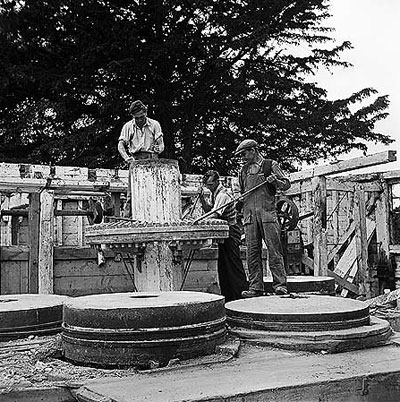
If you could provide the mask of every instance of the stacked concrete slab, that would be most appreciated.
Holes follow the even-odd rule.
[[[80,364],[88,364],[106,367],[137,366],[146,368],[155,363],[162,366],[174,358],[185,359],[202,355],[213,353],[217,345],[224,341],[226,332],[225,319],[224,298],[220,296],[196,292],[177,292],[149,293],[144,292],[86,296],[72,299],[65,303],[62,337],[63,351],[66,358]]]
[[[231,328],[231,332],[247,342],[268,346],[274,346],[287,349],[334,352],[367,348],[383,345],[387,342],[392,333],[390,326],[387,321],[381,320],[374,317],[370,317],[368,305],[360,301],[330,296],[289,296],[281,297],[273,296],[234,301],[226,304],[227,321]]]

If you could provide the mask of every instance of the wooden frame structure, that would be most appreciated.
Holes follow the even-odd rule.
[[[346,177],[330,177],[358,169],[396,161],[396,151],[388,151],[373,155],[335,163],[296,173],[291,176],[292,187],[285,194],[299,204],[301,212],[305,215],[313,210],[312,219],[302,224],[304,232],[308,234],[308,243],[312,252],[312,258],[304,254],[302,261],[315,275],[332,276],[343,289],[342,295],[346,296],[349,291],[357,295],[371,296],[377,291],[371,284],[373,275],[370,271],[368,263],[368,247],[374,235],[379,246],[378,255],[389,262],[390,254],[389,245],[390,241],[389,230],[389,184],[385,181],[386,175],[366,175]],[[345,197],[347,202],[346,210],[340,213],[340,205]],[[328,222],[334,229],[328,231]]]
[[[28,209],[28,217],[19,223],[18,218],[7,216],[0,217],[0,290],[4,293],[42,293],[85,294],[85,285],[82,280],[83,275],[89,276],[91,272],[98,278],[86,292],[91,293],[96,291],[96,283],[112,291],[130,291],[126,272],[117,256],[111,252],[106,252],[107,268],[98,268],[96,250],[85,247],[84,232],[88,220],[83,216],[67,217],[55,216],[54,209],[81,209],[84,201],[89,197],[110,197],[118,215],[120,207],[120,198],[127,188],[128,174],[127,170],[8,164],[2,163],[0,167],[0,209],[9,209],[24,204]],[[372,296],[379,292],[371,263],[371,243],[375,244],[377,249],[375,253],[381,262],[389,263],[391,255],[400,252],[400,245],[390,244],[390,207],[391,185],[400,181],[400,173],[390,172],[379,174],[340,176],[347,172],[396,160],[395,151],[388,151],[373,155],[330,164],[295,173],[290,176],[292,187],[285,194],[299,206],[301,216],[310,216],[299,223],[306,251],[301,260],[308,273],[333,276],[340,287],[343,295],[351,294]],[[199,275],[195,289],[203,290],[215,288],[216,273],[214,265],[207,259],[196,263]],[[196,194],[200,176],[187,175],[182,177],[182,196],[187,197]],[[69,275],[70,281],[67,288],[59,285],[63,275]],[[23,284],[18,288],[11,288],[12,280],[19,281]],[[227,183],[231,184],[234,180],[227,178]]]

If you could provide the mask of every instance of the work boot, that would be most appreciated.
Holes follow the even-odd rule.
[[[289,294],[289,293],[286,287],[284,286],[279,286],[274,290],[276,291],[274,291],[276,295],[285,295]]]
[[[250,298],[262,296],[264,295],[264,292],[259,290],[244,290],[246,291],[242,291],[241,294],[242,298]]]

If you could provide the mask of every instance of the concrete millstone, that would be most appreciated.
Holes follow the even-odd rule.
[[[386,343],[392,332],[390,326],[386,321],[369,317],[369,309],[367,304],[359,301],[337,297],[327,296],[305,296],[298,298],[271,296],[230,302],[226,304],[227,320],[233,334],[250,343],[280,347],[286,349],[335,352],[373,347]]]
[[[289,292],[298,293],[319,293],[325,295],[335,295],[335,282],[334,278],[329,277],[325,276],[287,276],[287,287]],[[267,293],[273,293],[272,281],[272,277],[264,277],[264,291]]]
[[[217,345],[223,342],[226,334],[224,300],[222,296],[193,292],[172,292],[150,293],[140,292],[96,295],[79,297],[69,300],[64,307],[64,320],[62,332],[63,351],[66,358],[78,363],[110,367],[134,366],[149,367],[152,361],[164,366],[171,359],[176,358],[185,359],[214,352]]]
[[[69,298],[67,296],[34,294],[13,294],[11,295],[4,295],[0,296],[0,341],[4,341],[26,337],[33,335],[48,335],[60,332],[61,328],[63,308],[63,302]]]

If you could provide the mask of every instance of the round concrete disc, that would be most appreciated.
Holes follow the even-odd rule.
[[[282,297],[276,296],[270,296],[268,297],[258,297],[249,299],[233,301],[226,304],[226,309],[228,320],[231,325],[245,328],[271,330],[276,331],[310,331],[342,329],[347,328],[352,328],[363,325],[369,324],[369,308],[367,304],[359,301],[337,297],[327,296],[306,296],[293,298],[289,296]]]
[[[289,292],[300,293],[305,293],[318,292],[322,294],[329,295],[334,295],[335,291],[335,283],[334,278],[329,277],[325,276],[287,276],[287,287]],[[272,281],[272,277],[264,277],[264,288],[265,292],[269,293],[273,293]]]
[[[34,294],[14,294],[12,295],[4,295],[0,296],[0,340],[6,340],[24,337],[31,335],[43,335],[61,331],[63,302],[69,298],[67,296]]]
[[[230,332],[247,343],[263,346],[276,347],[284,349],[295,350],[318,352],[323,351],[331,353],[348,352],[346,351],[375,347],[385,345],[393,333],[388,322],[371,316],[370,325],[366,325],[354,328],[335,330],[300,332],[289,331],[285,332],[279,331],[270,331],[241,328],[235,327]]]
[[[64,305],[64,321],[67,325],[94,328],[124,328],[135,329],[189,325],[215,320],[224,316],[224,297],[217,295],[197,292],[177,291],[153,293],[144,292],[103,294],[72,298]]]
[[[133,365],[148,366],[151,359],[166,364],[172,357],[187,358],[214,352],[217,344],[223,342],[226,333],[225,320],[224,298],[221,296],[196,292],[172,292],[148,293],[143,292],[133,293],[107,294],[80,297],[69,300],[64,306],[63,341],[63,349],[66,358],[84,364],[93,364],[103,366],[124,366]]]

